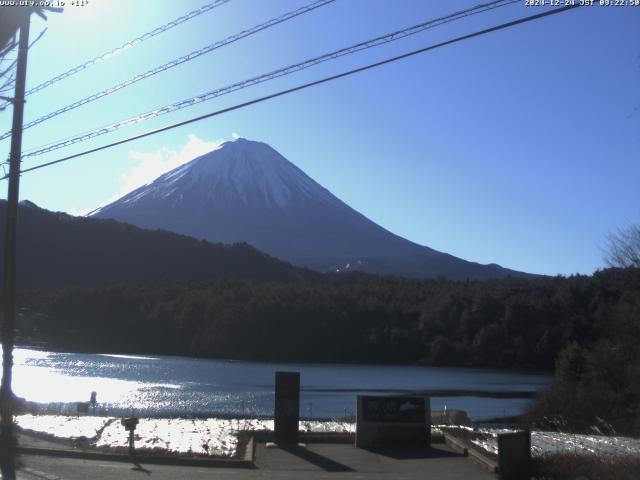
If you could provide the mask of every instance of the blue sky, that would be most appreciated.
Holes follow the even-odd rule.
[[[640,221],[640,114],[631,114],[640,103],[640,7],[596,7],[579,9],[450,46],[380,68],[24,175],[20,195],[47,209],[78,214],[97,207],[235,135],[267,142],[342,200],[386,228],[413,241],[473,261],[544,274],[590,273],[603,266],[601,248],[609,231]],[[24,131],[24,150],[88,130],[376,36],[476,5],[479,1],[373,0],[338,0],[333,3],[146,80]],[[24,116],[28,121],[196,49],[311,2],[302,0],[234,0],[29,97]],[[32,38],[48,26],[43,38],[31,48],[27,80],[28,88],[200,6],[207,1],[89,1],[85,7],[68,6],[63,13],[32,21]],[[391,44],[355,54],[188,108],[71,147],[24,160],[25,168],[345,70],[542,10],[524,6],[524,2],[441,26]],[[11,111],[0,112],[1,131],[10,129]],[[0,156],[8,153],[9,141],[0,142]]]

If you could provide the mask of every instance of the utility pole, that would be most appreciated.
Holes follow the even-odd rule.
[[[2,448],[2,456],[13,456],[14,445],[13,424],[13,394],[11,385],[12,381],[13,352],[15,335],[14,328],[16,309],[15,301],[16,295],[16,239],[22,136],[26,74],[31,9],[21,8],[20,31],[18,50],[15,92],[13,100],[13,115],[8,192],[6,211],[6,220],[4,262],[3,305],[2,338],[3,357],[2,362],[2,378],[0,386],[0,448]]]

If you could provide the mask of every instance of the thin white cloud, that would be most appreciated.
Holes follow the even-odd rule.
[[[240,138],[240,135],[236,132],[232,132],[232,134],[231,135],[234,140]]]
[[[225,140],[215,140],[211,141],[202,139],[194,134],[189,134],[186,144],[178,151],[165,147],[153,152],[129,151],[129,157],[138,163],[119,176],[120,189],[101,205],[106,205],[134,190],[153,181],[163,174],[217,148]]]

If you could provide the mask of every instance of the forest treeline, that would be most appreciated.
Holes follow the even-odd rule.
[[[586,347],[602,340],[637,334],[640,291],[639,269],[611,269],[584,276],[457,282],[442,279],[422,280],[365,275],[326,275],[318,279],[271,281],[220,280],[204,283],[191,282],[117,285],[106,287],[22,291],[17,333],[22,342],[69,350],[173,354],[236,359],[294,361],[394,363],[552,370],[559,351],[568,344]]]
[[[20,203],[18,218],[17,285],[22,288],[59,288],[65,286],[105,286],[120,282],[144,282],[165,279],[187,281],[207,281],[217,278],[229,278],[278,281],[312,277],[320,274],[287,263],[270,256],[245,243],[229,245],[212,243],[162,230],[147,230],[116,221],[72,216],[61,212],[49,212],[27,201]],[[0,199],[0,225],[4,225],[6,201]],[[0,251],[4,245],[4,236],[0,234]],[[0,254],[0,271],[3,267],[3,259]]]
[[[520,278],[485,281],[455,282],[442,279],[423,280],[365,275],[319,275],[314,278],[276,281],[218,280],[204,283],[190,282],[151,283],[19,292],[18,343],[71,351],[170,354],[235,359],[285,361],[393,363],[520,369],[556,369],[551,387],[541,392],[528,413],[528,420],[540,427],[579,431],[640,434],[640,268],[602,270],[591,276]]]

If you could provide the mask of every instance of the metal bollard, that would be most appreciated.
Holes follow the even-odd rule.
[[[92,390],[90,397],[90,399],[89,404],[90,404],[92,408],[92,412],[95,417],[97,401],[97,392],[93,391]]]

